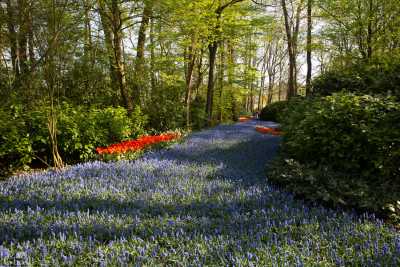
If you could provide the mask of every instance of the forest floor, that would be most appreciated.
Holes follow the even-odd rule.
[[[397,266],[400,262],[400,234],[371,215],[360,215],[308,204],[268,184],[265,174],[266,163],[275,156],[280,143],[280,137],[255,132],[255,125],[274,127],[273,123],[253,121],[230,125],[224,125],[190,135],[183,142],[166,149],[147,153],[136,161],[123,161],[112,163],[96,162],[73,166],[61,172],[50,171],[12,178],[0,184],[0,265],[46,263],[52,265],[83,265],[112,266],[133,263],[138,266],[146,265],[199,266],[342,266],[346,265]]]

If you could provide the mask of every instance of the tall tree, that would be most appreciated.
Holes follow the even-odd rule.
[[[194,84],[194,80],[193,78],[194,74],[194,70],[196,62],[197,46],[197,38],[196,33],[192,33],[191,43],[187,50],[186,63],[186,69],[185,73],[186,83],[186,93],[185,97],[186,111],[186,124],[187,128],[190,128],[191,122],[190,113],[191,115],[191,103],[192,95]]]
[[[108,51],[110,63],[110,67],[111,85],[119,89],[124,105],[127,109],[129,114],[133,112],[133,104],[130,97],[126,83],[125,64],[123,58],[123,24],[122,11],[118,0],[113,0],[109,1],[103,0],[98,0],[99,10],[105,37],[106,46]]]
[[[207,120],[207,124],[210,126],[212,123],[213,103],[215,79],[214,76],[216,59],[218,48],[220,43],[221,19],[222,14],[226,8],[228,8],[233,5],[240,2],[245,0],[231,0],[228,2],[223,4],[222,1],[218,1],[219,3],[217,9],[215,9],[215,23],[211,30],[211,34],[208,47],[209,53],[209,71],[208,76],[207,97],[206,108]]]
[[[311,88],[312,68],[312,10],[313,0],[307,0],[307,44],[306,46],[307,54],[306,58],[307,62],[307,66],[306,85],[306,94],[308,97],[311,93]]]
[[[152,1],[145,1],[138,36],[137,45],[137,51],[135,67],[135,73],[136,73],[134,85],[134,91],[133,93],[135,97],[135,102],[139,105],[141,97],[141,92],[144,88],[144,83],[143,79],[145,71],[145,52],[146,34],[149,24],[152,13],[153,4]]]
[[[287,97],[290,98],[297,94],[297,78],[296,80],[297,75],[296,71],[297,67],[297,41],[299,32],[300,18],[302,8],[303,4],[303,0],[300,0],[295,9],[292,4],[291,16],[289,13],[286,0],[281,0],[281,5],[283,12],[287,41],[288,52],[289,58],[289,69],[288,88]]]
[[[7,17],[8,33],[8,37],[10,44],[10,51],[12,67],[15,78],[16,79],[18,79],[19,75],[19,66],[17,60],[17,53],[18,49],[17,42],[16,23],[15,19],[16,17],[15,10],[17,9],[11,0],[7,0],[6,2],[7,8]]]

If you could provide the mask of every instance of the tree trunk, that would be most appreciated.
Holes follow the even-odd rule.
[[[150,34],[149,36],[151,45],[150,50],[150,72],[151,78],[150,76],[151,82],[151,94],[150,94],[152,97],[156,89],[156,77],[155,62],[156,58],[155,53],[155,48],[154,29],[154,18],[152,18],[150,24]]]
[[[298,5],[296,10],[294,27],[292,44],[293,50],[292,57],[293,55],[294,74],[294,95],[298,95],[298,83],[297,85],[298,77],[297,61],[298,49],[298,39],[300,24],[300,17],[303,4],[303,0],[301,0]]]
[[[91,24],[90,13],[89,15],[90,8],[89,1],[86,0],[85,3],[84,10],[84,14],[85,32],[84,30],[85,38],[84,51],[85,59],[90,61],[93,65],[94,64],[92,54],[91,56],[92,43]]]
[[[289,17],[286,5],[286,0],[281,0],[281,3],[283,11],[285,23],[285,27],[287,39],[288,52],[289,56],[289,71],[288,84],[288,88],[287,97],[288,99],[294,96],[295,96],[294,75],[295,65],[296,65],[294,61],[295,61],[293,45],[292,32],[289,20]]]
[[[24,76],[28,73],[27,54],[27,36],[29,31],[28,16],[28,9],[27,5],[26,0],[18,0],[18,20],[19,24],[18,43],[18,57],[20,69],[21,73],[24,78],[27,78]]]
[[[134,91],[133,93],[136,104],[140,104],[141,96],[144,85],[144,75],[145,69],[144,71],[145,61],[144,63],[145,58],[144,58],[146,38],[146,33],[150,20],[152,13],[152,6],[149,1],[146,1],[143,12],[142,16],[142,20],[140,26],[138,35],[137,50],[135,69],[135,74]]]
[[[307,57],[307,66],[306,87],[306,96],[309,96],[311,93],[311,88],[312,68],[312,8],[313,0],[308,0],[307,5]]]
[[[56,110],[54,106],[54,98],[59,89],[56,84],[58,80],[59,69],[56,63],[57,62],[55,57],[57,52],[54,48],[58,46],[58,42],[54,42],[53,38],[56,34],[57,30],[56,19],[56,0],[52,0],[51,5],[51,9],[48,13],[49,15],[47,19],[48,25],[48,38],[47,42],[48,44],[49,50],[46,56],[45,63],[45,79],[49,93],[50,101],[50,111],[48,114],[48,123],[47,123],[53,162],[53,166],[56,168],[62,168],[64,164],[59,152],[57,138],[57,114]]]
[[[133,111],[133,105],[128,92],[126,84],[125,69],[125,65],[123,59],[122,36],[123,35],[122,30],[123,22],[122,24],[121,11],[119,5],[119,1],[115,0],[112,0],[111,5],[111,9],[108,13],[105,8],[104,0],[98,0],[100,13],[104,31],[107,49],[108,49],[110,62],[111,81],[116,83],[111,84],[119,89],[125,107],[130,115]]]
[[[197,72],[196,79],[195,90],[196,96],[198,95],[200,86],[203,84],[203,78],[204,74],[202,70],[203,64],[204,49],[202,48],[200,51],[198,58],[197,67],[196,66]]]
[[[31,5],[28,12],[29,12],[28,17],[28,49],[30,64],[32,66],[36,64],[36,62],[34,50],[34,41],[33,26],[32,5],[33,5],[31,2]]]
[[[19,73],[19,68],[17,60],[17,53],[18,49],[17,44],[17,36],[15,28],[15,16],[14,9],[15,11],[15,6],[13,6],[11,0],[7,0],[6,4],[7,6],[7,23],[9,35],[10,47],[11,60],[12,64],[12,68],[14,73],[15,79],[18,79],[20,72]]]
[[[194,83],[193,82],[193,76],[196,59],[196,52],[197,38],[194,32],[192,36],[191,44],[188,50],[187,60],[186,79],[186,93],[185,97],[186,111],[186,125],[189,130],[190,128],[191,122],[191,118],[190,116],[191,112],[191,108],[192,92]]]
[[[218,49],[218,42],[215,41],[208,45],[209,53],[209,74],[208,79],[207,98],[206,107],[207,121],[207,125],[211,127],[212,121],[213,102],[214,86],[214,74],[216,58],[217,53]]]
[[[234,84],[235,66],[235,56],[234,49],[232,43],[228,41],[227,45],[229,54],[228,59],[228,79],[230,98],[230,104],[231,110],[230,108],[231,114],[231,120],[235,121],[238,119],[236,113],[236,107],[237,105],[234,93],[234,87],[233,89]]]
[[[125,65],[123,61],[122,44],[122,36],[120,32],[116,31],[113,35],[114,51],[116,76],[119,89],[120,89],[121,95],[123,99],[125,106],[130,114],[133,112],[133,106],[129,96],[128,91],[126,86]]]
[[[117,86],[117,82],[116,73],[114,62],[114,52],[112,37],[112,33],[111,29],[110,22],[107,16],[107,11],[106,11],[104,2],[101,0],[98,1],[99,6],[99,10],[101,22],[104,34],[106,48],[109,61],[109,68],[111,84],[111,87],[114,87],[115,91],[120,90]]]
[[[231,1],[222,5],[220,4],[218,8],[215,11],[216,18],[217,22],[212,30],[213,36],[212,36],[214,40],[208,45],[209,51],[209,75],[208,79],[207,98],[206,108],[207,120],[207,125],[211,127],[212,121],[213,102],[214,86],[214,74],[216,58],[218,47],[218,42],[217,40],[220,36],[220,21],[223,11],[227,8],[237,3],[244,1],[245,0],[231,0]]]
[[[373,8],[373,0],[369,0],[368,20],[367,39],[367,55],[368,59],[370,59],[372,58],[373,50],[372,45],[373,31],[372,26],[373,28],[373,16],[374,12]]]
[[[221,50],[220,51],[220,56],[219,75],[219,113],[218,117],[220,122],[224,121],[223,120],[223,96],[224,84],[225,64],[225,46],[222,46]]]

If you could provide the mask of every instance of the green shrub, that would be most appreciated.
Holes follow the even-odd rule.
[[[296,193],[312,200],[322,199],[329,202],[381,212],[382,207],[400,200],[400,133],[400,104],[392,99],[383,97],[363,96],[341,92],[323,98],[305,99],[296,99],[288,104],[282,124],[284,135],[282,158],[277,160],[270,170],[269,179]]]
[[[77,106],[66,103],[63,103],[55,108],[55,113],[57,117],[57,138],[59,150],[62,157],[65,162],[70,164],[89,160],[95,158],[95,149],[100,146],[105,146],[145,134],[144,129],[147,122],[147,119],[138,106],[130,117],[124,108],[118,107],[101,108]],[[49,136],[47,125],[50,108],[46,104],[33,109],[28,112],[23,110],[21,106],[14,106],[8,109],[0,109],[0,168],[2,176],[7,172],[19,169],[25,166],[46,162],[51,165],[51,154]]]
[[[314,95],[325,96],[344,90],[358,94],[385,95],[391,95],[397,97],[398,101],[400,98],[400,61],[391,59],[379,58],[369,61],[370,62],[358,61],[354,62],[345,66],[335,66],[335,68],[322,74],[314,80],[312,85]]]
[[[281,121],[281,117],[284,113],[284,112],[287,107],[287,101],[278,101],[280,102],[275,102],[268,105],[261,110],[260,115],[260,119],[266,121],[270,121],[279,122]]]
[[[184,105],[183,101],[175,101],[181,98],[182,92],[182,88],[185,88],[179,86],[165,85],[165,87],[156,88],[154,95],[157,99],[157,100],[146,106],[145,113],[148,114],[148,120],[149,126],[153,129],[157,131],[166,131],[172,129],[177,129],[185,126],[185,116]]]
[[[126,110],[121,107],[114,108],[110,107],[103,109],[93,108],[75,107],[67,104],[63,104],[59,115],[58,130],[59,145],[61,154],[68,162],[86,161],[95,158],[95,149],[100,146],[105,146],[135,137],[144,133],[144,126],[147,120],[138,107],[134,111],[131,117],[129,117]]]
[[[193,101],[191,105],[191,118],[192,128],[195,129],[201,129],[205,127],[206,125],[206,119],[207,115],[205,111],[206,101],[206,99],[200,95],[198,95]]]
[[[32,162],[33,158],[32,139],[28,131],[28,129],[23,116],[22,107],[17,105],[16,105],[6,109],[0,108],[0,177],[7,175],[10,172],[16,169],[24,168]]]
[[[306,163],[301,163],[293,159],[281,156],[273,161],[270,165],[268,171],[268,179],[271,183],[276,184],[285,189],[294,193],[301,198],[311,201],[321,201],[335,207],[340,206],[366,211],[372,211],[391,219],[394,224],[400,223],[400,183],[386,182],[381,179],[372,180],[358,175],[335,171],[329,166],[317,166]]]
[[[305,162],[332,166],[335,170],[339,170],[351,173],[361,173],[367,176],[385,174],[386,177],[392,177],[400,171],[393,164],[393,160],[397,160],[400,144],[400,130],[398,116],[400,109],[400,104],[389,99],[369,96],[357,96],[352,94],[340,93],[320,99],[306,101],[301,104],[294,105],[288,114],[284,122],[285,140],[285,147],[288,153],[295,158]]]

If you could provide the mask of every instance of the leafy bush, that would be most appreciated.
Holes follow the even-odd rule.
[[[261,110],[260,117],[261,120],[268,121],[280,122],[281,121],[281,117],[287,107],[287,101],[278,101],[280,102],[275,102],[268,105]]]
[[[135,109],[131,117],[129,117],[126,110],[120,107],[115,108],[111,107],[102,109],[94,107],[90,108],[62,103],[55,111],[57,118],[57,134],[59,150],[64,161],[68,163],[74,163],[89,160],[95,158],[95,149],[100,146],[105,146],[144,134],[144,128],[147,122],[147,118],[142,113],[139,107]],[[1,142],[0,145],[0,158],[3,163],[0,167],[3,170],[11,170],[31,164],[33,161],[50,162],[51,156],[50,144],[47,125],[50,109],[45,104],[28,112],[24,112],[21,107],[13,107],[7,110],[0,109]]]
[[[305,101],[301,104],[293,105],[291,110],[288,110],[287,118],[284,122],[285,140],[285,147],[289,154],[295,158],[305,162],[332,166],[334,169],[352,173],[361,173],[367,176],[374,175],[385,175],[385,177],[392,177],[399,174],[398,166],[393,166],[393,161],[399,160],[400,136],[400,127],[398,118],[400,110],[400,105],[390,99],[367,96],[357,96],[352,94],[340,93],[320,99]]]
[[[172,129],[177,129],[182,127],[185,125],[184,106],[183,102],[177,102],[176,100],[181,98],[181,90],[185,87],[171,86],[167,86],[165,87],[157,88],[155,93],[157,100],[146,106],[145,113],[149,115],[149,124],[154,130],[161,131],[166,131]]]
[[[19,168],[23,168],[30,164],[33,158],[32,151],[32,140],[27,130],[27,126],[23,118],[21,106],[16,105],[7,110],[0,108],[0,177],[7,175],[9,171]]]
[[[363,94],[369,94],[374,95],[378,94],[383,95],[392,95],[400,99],[400,61],[381,58],[367,63],[362,61],[357,61],[344,67],[337,67],[317,77],[313,82],[313,91],[315,95],[326,96],[339,91],[345,90],[356,93]]]
[[[344,204],[370,208],[376,210],[387,203],[394,203],[400,196],[395,192],[400,192],[400,170],[398,162],[400,161],[400,104],[389,98],[375,97],[367,95],[359,96],[349,93],[338,93],[324,98],[298,100],[291,102],[286,110],[286,116],[283,122],[284,137],[283,150],[286,160],[280,160],[270,174],[271,180],[293,190],[297,193],[312,199],[322,199]]]
[[[203,128],[207,125],[205,124],[207,115],[205,111],[206,102],[205,98],[199,95],[193,100],[193,101],[191,105],[191,118],[192,128],[195,129],[199,129]]]
[[[400,208],[399,204],[400,194],[400,187],[399,183],[385,182],[381,179],[374,181],[358,175],[335,171],[329,166],[317,166],[306,163],[301,163],[296,160],[284,157],[280,157],[272,162],[268,171],[268,180],[273,183],[293,192],[298,196],[311,201],[323,201],[332,206],[339,206],[360,209],[364,211],[373,211],[392,220],[393,223],[400,224]]]
[[[109,107],[104,109],[94,108],[75,107],[67,104],[63,104],[62,109],[60,113],[58,127],[58,136],[61,155],[69,162],[86,161],[95,157],[95,149],[100,146],[106,146],[118,142],[132,138],[144,133],[143,129],[146,122],[146,118],[141,112],[140,108],[137,107],[130,118],[124,108],[120,107],[115,108]]]

